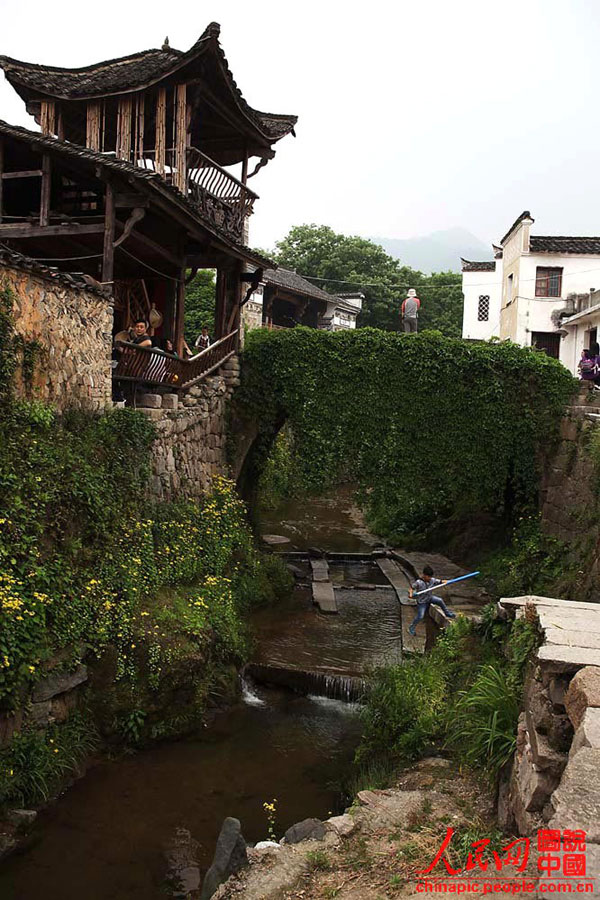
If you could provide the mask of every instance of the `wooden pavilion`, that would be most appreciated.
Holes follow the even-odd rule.
[[[211,267],[217,270],[216,338],[237,333],[241,302],[249,286],[243,282],[257,282],[268,261],[245,246],[246,224],[257,196],[248,186],[248,180],[275,155],[274,144],[294,129],[296,116],[263,113],[249,106],[236,85],[219,42],[220,27],[213,22],[186,53],[168,46],[77,69],[67,69],[28,63],[0,56],[0,67],[42,129],[41,133],[0,122],[0,244],[62,270],[81,272],[114,289],[115,334],[139,316],[147,319],[152,306],[162,315],[161,335],[171,338],[181,354],[183,339],[186,270]],[[240,165],[239,178],[224,167]]]

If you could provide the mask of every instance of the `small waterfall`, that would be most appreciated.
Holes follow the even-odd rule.
[[[242,699],[245,704],[251,706],[265,706],[266,702],[262,699],[259,696],[256,692],[254,685],[243,674],[240,679],[242,695]]]
[[[367,685],[364,678],[310,671],[305,671],[255,663],[250,663],[245,667],[245,671],[255,682],[287,688],[301,694],[319,696],[351,703],[360,701],[366,693]]]

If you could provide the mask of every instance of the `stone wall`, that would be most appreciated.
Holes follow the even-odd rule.
[[[100,290],[74,277],[59,274],[35,265],[26,266],[17,254],[1,254],[0,259],[0,285],[6,285],[13,291],[15,331],[28,343],[35,342],[35,367],[31,384],[26,384],[22,372],[17,374],[16,388],[18,393],[48,402],[60,411],[72,407],[89,410],[103,410],[111,400],[111,351],[113,312],[112,300]]]
[[[532,836],[540,829],[585,831],[587,876],[600,874],[600,696],[600,665],[592,664],[600,659],[600,614],[592,604],[567,603],[546,598],[531,597],[500,600],[500,611],[527,600],[535,605],[545,640],[532,663],[525,687],[524,710],[519,719],[516,753],[500,784],[498,799],[498,821],[506,832]],[[565,632],[564,644],[555,644],[559,638],[551,632]],[[532,604],[527,603],[526,613],[533,614]],[[595,885],[598,897],[600,882]]]
[[[239,360],[233,356],[218,370],[218,374],[207,378],[191,389],[181,398],[174,394],[148,394],[142,396],[142,411],[152,419],[159,434],[152,448],[152,473],[149,490],[152,498],[159,500],[188,499],[198,498],[209,486],[211,478],[217,474],[228,474],[226,454],[227,403],[239,381]]]
[[[599,474],[589,451],[589,443],[592,433],[600,427],[600,408],[582,400],[595,400],[594,396],[586,392],[576,405],[570,407],[561,422],[561,440],[544,473],[540,500],[542,528],[549,535],[571,545],[575,558],[582,561],[582,584],[581,599],[600,601],[600,519],[598,515],[598,496]]]

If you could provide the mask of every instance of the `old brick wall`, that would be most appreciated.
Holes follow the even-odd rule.
[[[76,280],[45,273],[43,268],[28,270],[0,259],[0,285],[8,285],[14,296],[14,318],[16,332],[27,342],[35,341],[39,346],[32,384],[25,385],[22,375],[17,375],[17,391],[49,403],[60,411],[73,407],[88,410],[103,410],[111,400],[111,352],[113,311],[112,300],[101,292]]]

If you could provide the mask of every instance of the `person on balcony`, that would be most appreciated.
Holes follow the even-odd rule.
[[[418,329],[418,313],[420,308],[421,302],[414,289],[409,289],[406,298],[402,304],[401,311],[404,333],[416,333]]]
[[[131,342],[142,347],[152,347],[153,342],[151,337],[147,332],[148,326],[145,320],[140,319],[135,322],[131,335]]]
[[[201,333],[196,340],[195,344],[195,348],[201,351],[208,349],[212,342],[209,335],[208,328],[204,326],[201,331]]]

